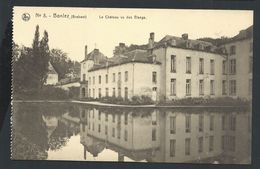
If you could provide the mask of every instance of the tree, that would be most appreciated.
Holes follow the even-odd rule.
[[[36,28],[32,45],[32,48],[23,47],[20,49],[19,48],[20,52],[20,56],[18,56],[17,55],[17,45],[14,45],[13,58],[14,56],[13,63],[13,82],[14,90],[24,90],[37,89],[41,88],[46,80],[47,76],[48,68],[49,56],[48,35],[47,31],[44,31],[44,35],[40,42],[39,39],[39,27],[37,24]]]
[[[38,74],[39,82],[38,80],[39,84],[38,87],[42,88],[42,87],[46,81],[47,78],[48,68],[50,57],[50,53],[48,44],[49,38],[48,40],[48,35],[47,31],[44,31],[44,35],[41,41],[40,42],[39,51],[39,55],[36,55],[36,65],[39,66],[35,69],[38,70]]]

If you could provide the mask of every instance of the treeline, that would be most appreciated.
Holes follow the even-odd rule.
[[[49,49],[48,41],[49,42],[48,32],[44,30],[43,36],[40,40],[39,27],[37,24],[36,28],[33,41],[31,47],[20,46],[14,43],[13,46],[13,87],[14,93],[20,91],[38,89],[36,90],[42,89],[47,78],[48,69],[49,61],[53,65],[59,76],[59,80],[68,77],[77,77],[80,73],[80,63],[72,60],[68,58],[67,54],[60,49]]]

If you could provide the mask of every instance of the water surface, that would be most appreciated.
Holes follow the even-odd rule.
[[[47,103],[14,103],[13,110],[12,159],[45,160],[62,160],[85,161],[116,161],[139,162],[159,162],[182,163],[209,163],[222,164],[241,163],[246,164],[251,163],[251,114],[248,109],[236,108],[219,108],[215,109],[211,108],[173,108],[169,109],[165,108],[158,109],[152,108],[114,108],[76,104]]]

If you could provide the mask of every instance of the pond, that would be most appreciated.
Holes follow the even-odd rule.
[[[244,108],[133,108],[124,108],[106,107],[72,103],[13,103],[12,130],[12,159],[17,160],[61,160],[84,161],[156,162],[179,163],[202,163],[225,164],[251,164],[251,110]]]

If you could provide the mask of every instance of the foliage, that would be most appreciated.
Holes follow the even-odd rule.
[[[13,53],[14,57],[13,62],[13,84],[14,90],[15,92],[19,91],[23,89],[37,89],[42,88],[47,77],[48,68],[49,56],[50,58],[48,42],[49,41],[48,36],[48,34],[45,30],[43,36],[41,40],[39,42],[39,27],[37,24],[36,28],[32,46],[32,48],[28,48],[24,47],[20,50],[20,56],[17,56],[18,52],[17,45],[14,45],[14,49]]]
[[[207,37],[203,38],[199,38],[198,40],[205,41],[205,42],[209,42],[216,46],[219,46],[229,41],[231,39],[227,37],[215,38],[217,39],[215,39]]]
[[[113,104],[130,105],[145,105],[154,104],[154,103],[150,97],[148,96],[143,95],[141,96],[134,96],[130,99],[132,100],[126,99],[121,98],[123,97],[103,97],[100,99],[99,100],[100,102]]]
[[[68,58],[67,53],[64,52],[60,49],[52,49],[50,53],[51,57],[50,56],[50,60],[55,69],[59,75],[59,79],[65,79],[68,74],[72,74],[76,76],[80,74],[80,63],[76,61],[72,61]]]
[[[70,98],[69,94],[67,91],[60,88],[57,88],[50,85],[46,85],[48,86],[44,86],[40,89],[34,89],[22,90],[18,92],[14,93],[14,99],[20,100],[18,99],[25,100],[34,100],[32,99],[41,100],[57,100],[62,99],[60,100],[68,99]]]
[[[69,98],[78,98],[80,92],[79,91],[79,87],[69,87]]]
[[[171,100],[159,102],[158,105],[194,105],[198,105],[219,106],[248,106],[250,105],[250,101],[244,99],[238,98],[237,99],[230,97],[222,97],[220,98],[188,98]]]

